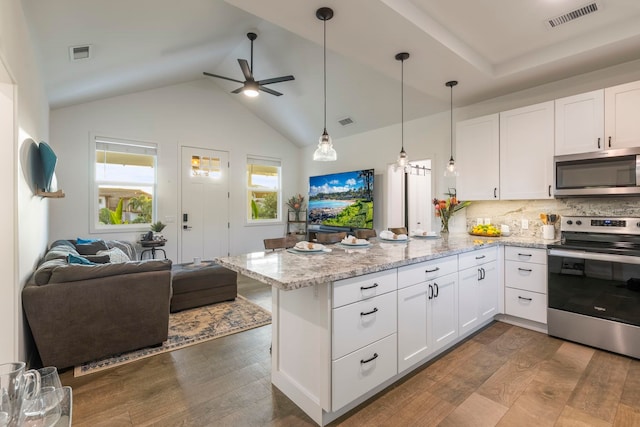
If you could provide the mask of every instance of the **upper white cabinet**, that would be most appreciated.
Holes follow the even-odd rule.
[[[640,146],[640,121],[637,114],[640,110],[640,81],[619,85],[605,89],[605,136],[607,145],[612,149]]]
[[[500,140],[499,113],[458,122],[456,126],[456,160],[460,173],[456,182],[458,197],[462,200],[496,200],[500,198],[499,189],[499,172]]]
[[[552,198],[551,188],[553,177],[554,131],[554,102],[550,101],[500,113],[500,198],[504,200],[527,199],[547,199]]]
[[[555,100],[555,155],[575,154],[596,151],[608,148],[604,130],[605,98],[605,91],[602,89]]]

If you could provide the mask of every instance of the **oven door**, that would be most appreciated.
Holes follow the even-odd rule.
[[[640,257],[575,250],[552,249],[548,250],[548,308],[635,326],[640,326]]]

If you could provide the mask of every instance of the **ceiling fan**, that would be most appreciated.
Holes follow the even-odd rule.
[[[243,93],[247,96],[254,97],[258,95],[258,91],[262,91],[276,96],[280,96],[283,94],[281,93],[263,86],[265,85],[287,81],[294,80],[294,76],[290,75],[261,80],[255,80],[253,74],[253,42],[257,37],[257,33],[249,32],[247,36],[251,42],[251,60],[250,64],[244,59],[237,59],[246,81],[242,81],[227,77],[206,72],[203,72],[204,75],[223,79],[243,84],[243,86],[231,92],[234,93]]]

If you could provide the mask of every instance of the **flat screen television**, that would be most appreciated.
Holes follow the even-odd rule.
[[[373,229],[373,210],[374,168],[309,177],[308,221],[311,226],[322,226],[326,228]]]

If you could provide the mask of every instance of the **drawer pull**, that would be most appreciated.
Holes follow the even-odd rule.
[[[367,290],[375,288],[379,286],[377,283],[372,284],[374,285],[363,287],[365,286],[361,286],[360,290]]]
[[[519,299],[527,301],[532,301],[532,298],[528,298],[520,296],[518,296],[518,300]]]
[[[441,269],[438,267],[434,268],[436,269],[430,270],[425,270],[425,273],[431,273],[439,271]]]
[[[521,268],[519,267],[518,269],[519,271],[532,272],[532,269],[527,269]]]
[[[477,255],[475,258],[477,260],[483,259],[487,256],[483,255],[478,257]]]
[[[378,354],[376,353],[374,353],[374,354],[371,358],[364,360],[365,359],[361,359],[360,363],[362,364],[366,364],[373,361],[374,360],[378,358]]]
[[[360,314],[361,316],[365,316],[373,314],[377,312],[378,310],[379,309],[375,308],[374,309],[368,312],[361,312]]]
[[[532,255],[533,254],[519,253],[516,255],[520,256],[524,256],[531,257]]]

